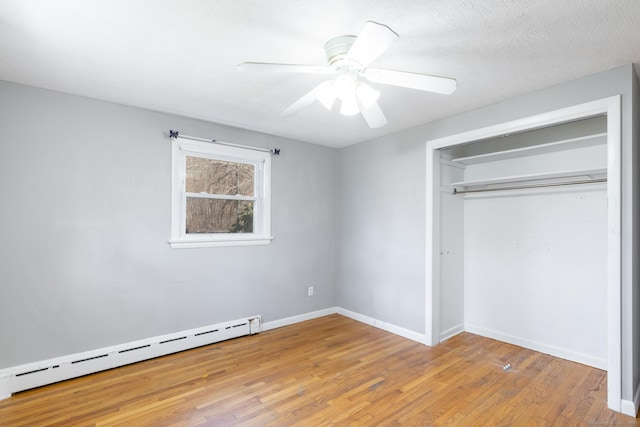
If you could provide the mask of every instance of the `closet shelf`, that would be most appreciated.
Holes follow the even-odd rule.
[[[597,145],[606,144],[606,133],[599,133],[581,137],[573,138],[565,140],[519,148],[511,149],[476,155],[451,159],[451,161],[462,164],[468,165],[492,161],[502,160],[531,155],[548,153],[563,150],[587,147]]]
[[[509,185],[548,184],[554,184],[571,181],[582,180],[606,179],[607,169],[605,168],[597,169],[585,169],[561,171],[549,173],[543,173],[512,176],[480,180],[464,181],[451,183],[451,186],[458,190],[470,190],[482,188],[491,188],[498,189],[502,186]]]

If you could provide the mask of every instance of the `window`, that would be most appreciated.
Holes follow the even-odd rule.
[[[268,244],[272,238],[270,234],[270,153],[207,142],[193,141],[179,137],[172,139],[172,234],[170,242],[173,248],[191,248],[195,247]]]

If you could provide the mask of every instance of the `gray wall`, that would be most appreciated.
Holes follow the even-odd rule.
[[[0,145],[0,175],[2,202],[0,209],[0,275],[0,368],[112,345],[257,314],[270,321],[334,306],[335,301],[337,150],[228,127],[0,81],[0,127],[4,136]],[[253,146],[281,148],[282,154],[273,160],[272,244],[267,246],[184,249],[171,249],[167,242],[170,235],[170,143],[168,129],[177,129],[187,135],[207,137]],[[307,297],[307,285],[315,285],[315,297]]]
[[[341,151],[340,162],[341,190],[338,203],[339,247],[337,286],[338,306],[421,333],[425,332],[425,217],[426,141],[622,93],[623,159],[623,247],[631,255],[632,216],[637,222],[638,210],[632,211],[632,85],[635,78],[633,67],[628,65],[438,121],[346,148]],[[638,289],[640,278],[632,276],[633,260],[629,257],[623,259],[623,358],[622,362],[623,382],[622,398],[632,400],[638,385],[638,372],[640,368],[640,354],[634,353],[632,345],[637,342],[632,329],[633,296],[633,288]]]
[[[419,134],[409,131],[398,135],[356,145],[342,150],[340,157],[340,183],[338,223],[339,261],[337,294],[340,307],[420,333],[424,333],[425,274],[424,270],[425,250],[425,146]]]

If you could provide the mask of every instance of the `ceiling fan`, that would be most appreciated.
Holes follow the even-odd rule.
[[[338,98],[341,102],[340,113],[344,115],[354,115],[360,113],[370,128],[383,127],[388,122],[377,101],[381,93],[368,83],[376,83],[396,86],[443,94],[450,94],[456,90],[456,79],[409,72],[372,68],[367,67],[378,57],[399,37],[388,26],[368,20],[358,36],[346,35],[331,39],[324,45],[329,66],[320,66],[249,62],[241,63],[236,67],[241,71],[270,72],[284,72],[333,75],[331,79],[323,82],[304,95],[279,114],[283,116],[291,116],[317,100],[330,111]]]

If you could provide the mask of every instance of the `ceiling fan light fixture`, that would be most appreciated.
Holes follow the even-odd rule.
[[[236,67],[241,71],[273,71],[321,75],[333,75],[333,79],[325,81],[312,89],[280,113],[282,117],[290,116],[317,101],[330,110],[334,107],[336,99],[341,99],[340,113],[344,115],[354,115],[360,113],[369,127],[376,128],[384,126],[388,122],[377,101],[381,93],[366,82],[371,82],[376,85],[387,85],[443,94],[449,94],[456,90],[457,84],[455,79],[412,72],[372,68],[368,67],[398,38],[398,34],[386,25],[368,20],[359,34],[334,37],[325,44],[325,49],[328,65],[323,66],[273,63],[245,62]]]
[[[380,92],[364,82],[359,82],[356,89],[356,95],[358,100],[364,109],[369,109],[378,99],[380,95]]]
[[[327,110],[331,110],[336,99],[336,95],[332,85],[333,84],[329,83],[316,93],[316,98]]]
[[[342,99],[340,114],[347,116],[358,114],[360,111],[356,97],[355,96],[348,96]]]
[[[333,83],[333,90],[338,99],[344,100],[348,98],[354,98],[356,90],[356,82],[353,76],[349,74],[342,74],[335,79]]]

